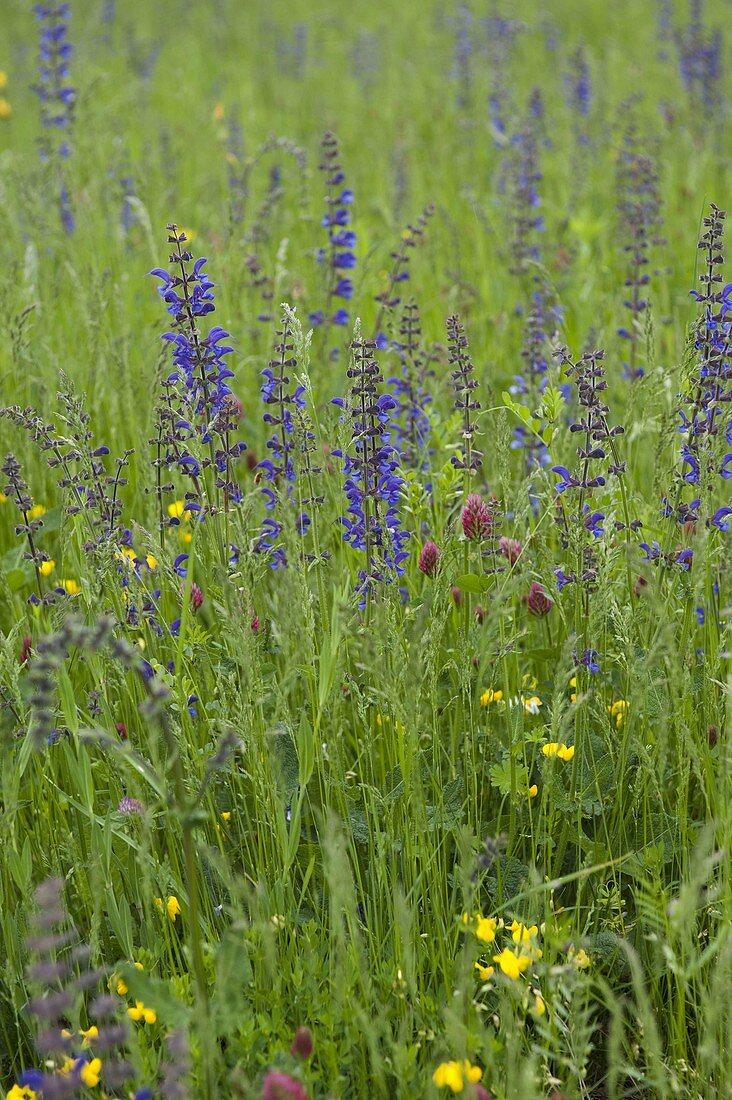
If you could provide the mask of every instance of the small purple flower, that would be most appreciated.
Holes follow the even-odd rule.
[[[581,664],[588,669],[589,674],[595,674],[600,671],[599,656],[598,652],[593,649],[586,649],[583,654],[581,660]]]
[[[133,798],[125,796],[119,801],[118,812],[121,814],[126,815],[143,813],[144,808],[141,802]]]
[[[433,542],[427,542],[423,547],[419,558],[418,567],[426,576],[430,577],[434,576],[437,568],[440,552],[438,546]]]

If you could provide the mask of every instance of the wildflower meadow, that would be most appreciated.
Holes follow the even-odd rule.
[[[618,1100],[732,1098],[732,751],[730,638],[732,507],[732,297],[730,0],[404,0],[399,4],[295,0],[5,0],[0,48],[0,1084],[5,1100],[229,1100]]]

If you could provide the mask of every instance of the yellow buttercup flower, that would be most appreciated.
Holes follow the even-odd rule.
[[[37,504],[30,509],[28,513],[29,519],[36,519],[41,517],[45,514],[47,510],[45,506],[41,504]]]
[[[452,1061],[443,1063],[434,1071],[432,1079],[434,1084],[439,1088],[448,1087],[454,1094],[462,1091],[466,1081],[473,1084],[478,1083],[483,1075],[479,1066],[473,1066],[467,1059],[462,1062]]]
[[[191,242],[196,239],[197,235],[197,231],[179,226],[178,227],[178,234],[184,234],[188,242]]]
[[[503,974],[512,980],[517,980],[528,968],[530,964],[530,960],[529,956],[524,954],[518,955],[508,948],[504,948],[500,954],[493,957],[493,961],[498,964]]]
[[[90,1060],[82,1063],[79,1072],[80,1078],[87,1087],[93,1088],[99,1083],[102,1064],[101,1058],[94,1058]]]
[[[548,743],[542,747],[542,753],[548,758],[557,757],[566,762],[571,761],[575,752],[574,746],[569,747],[563,743]]]
[[[538,788],[537,784],[533,784],[528,788],[528,793],[530,798],[535,798],[538,793]]]
[[[75,579],[63,579],[59,581],[59,586],[63,588],[67,594],[71,596],[78,595],[82,589],[80,585]]]
[[[476,925],[475,934],[478,939],[486,943],[492,943],[495,939],[495,935],[498,925],[498,921],[493,918],[489,918],[479,917]]]
[[[231,811],[223,811],[220,815],[222,821],[226,824],[228,824],[232,816]]]
[[[476,962],[474,966],[481,981],[488,981],[495,971],[494,967],[490,966],[486,966],[480,962]]]
[[[192,515],[191,511],[187,509],[184,501],[179,500],[169,504],[167,508],[168,514],[171,518],[182,518],[185,523],[189,523]]]
[[[51,575],[55,568],[55,561],[48,559],[50,560],[43,561],[39,566],[39,572],[43,577],[47,577]]]
[[[157,1015],[154,1009],[146,1007],[142,1001],[136,1001],[134,1007],[127,1008],[127,1014],[133,1021],[140,1022],[147,1024],[154,1024],[157,1019]]]
[[[0,120],[8,120],[12,115],[12,107],[8,100],[4,97],[0,97]]]
[[[156,569],[158,563],[156,558],[152,554],[148,554],[146,557],[146,562],[148,567],[151,571]]]
[[[502,690],[487,689],[480,695],[480,705],[485,707],[494,702],[500,702],[503,698],[503,694]]]

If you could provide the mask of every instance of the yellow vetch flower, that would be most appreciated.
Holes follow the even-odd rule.
[[[152,554],[148,554],[146,557],[146,562],[148,566],[151,571],[156,568],[158,563],[156,558]]]
[[[620,728],[627,713],[628,705],[627,701],[620,699],[608,706],[608,710],[611,716],[615,718],[616,727]]]
[[[498,921],[493,918],[489,918],[479,917],[476,927],[475,932],[476,937],[483,942],[490,943],[495,940],[495,933],[498,926]]]
[[[154,898],[154,905],[162,912],[165,907],[166,910],[170,919],[174,922],[177,916],[181,911],[179,901],[175,896],[169,895],[165,904],[161,898]]]
[[[155,1024],[157,1017],[155,1010],[147,1007],[140,1001],[136,1001],[134,1007],[127,1008],[127,1014],[132,1020],[137,1022],[141,1021],[147,1024]]]
[[[477,971],[481,981],[488,981],[495,972],[494,967],[484,965],[477,961],[474,966]]]
[[[30,519],[34,519],[42,517],[46,512],[47,510],[45,506],[40,504],[35,505],[29,510],[28,515]]]
[[[467,1059],[462,1062],[452,1061],[443,1063],[434,1071],[432,1079],[435,1085],[439,1088],[445,1087],[450,1088],[453,1093],[458,1093],[462,1091],[466,1081],[474,1084],[480,1081],[482,1074],[480,1067],[474,1066]]]
[[[98,1026],[94,1025],[90,1025],[89,1029],[80,1029],[80,1034],[83,1038],[84,1042],[83,1043],[84,1047],[89,1046],[93,1039],[97,1038],[99,1034]]]
[[[73,1039],[75,1033],[71,1030],[64,1027],[61,1031],[61,1036],[65,1039]]]
[[[3,97],[0,97],[0,120],[8,120],[12,115],[12,107],[8,100]]]
[[[548,743],[542,747],[542,752],[547,758],[552,758],[556,756],[560,759],[566,762],[571,761],[575,752],[574,746],[569,747],[563,743]]]
[[[516,943],[526,944],[531,943],[532,937],[538,935],[538,926],[527,926],[515,920],[508,926],[512,934],[512,940]]]
[[[538,788],[537,784],[533,784],[528,788],[528,793],[530,798],[535,798],[538,793]]]
[[[503,694],[502,690],[487,689],[480,695],[480,706],[487,706],[491,703],[496,702],[500,702],[503,698]]]
[[[128,988],[124,980],[120,978],[116,984],[116,990],[117,994],[121,996],[125,996],[128,992]]]
[[[512,980],[517,980],[523,972],[527,970],[531,961],[528,955],[518,955],[509,949],[505,947],[500,954],[493,957],[493,961],[498,964],[503,974]]]
[[[73,596],[79,594],[81,590],[80,584],[75,579],[63,579],[59,581],[59,586],[63,588],[67,594]]]
[[[535,992],[535,997],[533,1010],[536,1015],[543,1016],[546,1012],[546,1005],[544,1000],[540,993]]]
[[[169,504],[167,508],[168,514],[171,518],[182,518],[185,523],[190,522],[192,514],[190,510],[187,509],[184,500],[179,500]]]
[[[39,566],[39,570],[40,574],[44,577],[50,576],[53,571],[55,567],[55,561],[49,559],[43,562]]]
[[[81,1079],[86,1086],[91,1088],[96,1086],[99,1083],[102,1064],[101,1058],[95,1058],[84,1062],[79,1070]]]
[[[539,709],[543,704],[541,699],[538,696],[534,695],[527,698],[522,696],[522,702],[525,713],[532,715],[536,715],[539,713]]]
[[[15,1084],[6,1094],[6,1100],[37,1100],[38,1094],[27,1086],[22,1086]]]
[[[584,970],[589,968],[591,964],[590,958],[582,947],[576,953],[572,946],[569,951],[569,956],[570,960],[578,970]]]

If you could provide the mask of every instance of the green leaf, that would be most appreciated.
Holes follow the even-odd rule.
[[[470,593],[479,594],[483,593],[489,589],[491,585],[491,578],[485,575],[467,574],[463,574],[457,578],[455,583],[462,591]]]

